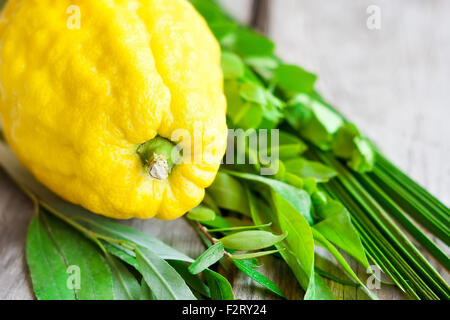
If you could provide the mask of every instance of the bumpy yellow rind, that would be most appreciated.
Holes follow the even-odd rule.
[[[0,112],[6,139],[20,160],[40,182],[66,200],[80,205],[96,213],[119,219],[156,217],[163,219],[171,219],[179,217],[202,201],[205,189],[214,179],[226,147],[226,107],[220,63],[220,48],[204,21],[186,0],[9,0],[0,17]],[[167,181],[154,180],[145,171],[136,151],[138,145],[159,135],[169,139],[178,134],[180,129],[203,139],[201,155],[193,162],[186,159],[174,168]],[[183,138],[184,146],[192,144],[194,139]]]

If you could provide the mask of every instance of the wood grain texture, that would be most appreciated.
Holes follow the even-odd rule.
[[[450,9],[450,2],[445,0],[422,1],[418,0],[379,1],[353,0],[272,0],[268,28],[269,34],[278,46],[278,54],[288,62],[299,64],[320,75],[319,88],[326,98],[369,135],[393,161],[446,203],[450,205],[450,127],[446,123],[450,116],[449,94],[448,85],[450,81],[450,23],[446,17]],[[24,247],[26,231],[33,212],[31,203],[0,168],[0,299],[33,299],[24,256]],[[196,234],[184,219],[169,222],[154,220],[143,221],[131,220],[129,224],[160,239],[193,257],[198,256],[204,249]],[[287,267],[282,261],[268,257],[261,260],[260,271],[277,283],[290,299],[300,299],[303,294]],[[228,275],[238,299],[271,299],[276,298],[243,274],[232,269]],[[251,0],[221,0],[223,4],[243,23],[251,21]],[[366,7],[371,4],[379,5],[382,11],[382,25],[379,31],[371,31],[366,28]],[[330,287],[339,299],[363,299],[367,297],[358,289],[329,281]],[[321,269],[345,279],[341,270],[328,262],[334,259],[319,249],[317,260]],[[397,289],[384,285],[375,293],[383,299],[401,299],[402,295]],[[368,278],[364,269],[349,258],[351,265],[363,279]]]

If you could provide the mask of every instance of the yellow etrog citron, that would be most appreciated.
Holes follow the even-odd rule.
[[[66,200],[80,205],[94,212],[115,218],[124,219],[133,217],[171,219],[179,217],[202,201],[205,189],[213,182],[226,148],[226,106],[220,62],[220,48],[203,19],[186,0],[9,0],[0,17],[0,114],[6,139],[20,160],[38,180]],[[177,141],[183,149],[179,160],[173,165],[170,151]],[[200,149],[190,154],[183,151],[200,140]]]

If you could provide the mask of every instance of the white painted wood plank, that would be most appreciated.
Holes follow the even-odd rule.
[[[448,18],[450,2],[443,0],[428,1],[410,0],[387,1],[343,0],[339,1],[319,0],[281,0],[272,2],[270,37],[277,43],[279,55],[289,62],[299,64],[319,75],[318,87],[325,97],[372,138],[393,161],[443,201],[446,205],[450,205],[450,127],[447,122],[450,118],[450,61],[450,22]],[[367,7],[376,3],[381,9],[381,29],[371,31],[366,27]]]
[[[235,18],[242,23],[246,24],[249,23],[251,16],[252,0],[219,0],[218,2],[221,6],[227,10],[227,12]]]
[[[339,1],[319,0],[282,0],[272,1],[270,37],[277,43],[278,54],[288,62],[298,64],[319,75],[318,87],[325,97],[372,138],[390,159],[446,204],[450,205],[450,126],[446,123],[450,118],[450,63],[448,59],[450,52],[450,23],[447,16],[450,11],[450,2],[443,0],[429,1],[407,0],[389,1],[343,0]],[[381,30],[369,30],[366,25],[368,5],[377,4],[381,10]],[[397,290],[385,288],[377,293],[383,299],[398,299],[402,297]],[[449,273],[441,266],[431,259],[433,265],[449,280]],[[340,295],[350,294],[351,288],[340,289],[335,285],[334,292]],[[352,267],[357,269],[359,275],[364,276],[365,271],[352,261]],[[450,252],[448,247],[437,241],[446,252]]]

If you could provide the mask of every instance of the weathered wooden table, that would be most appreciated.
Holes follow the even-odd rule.
[[[267,23],[269,36],[277,43],[279,55],[288,62],[299,64],[319,75],[319,88],[326,98],[368,134],[391,159],[445,203],[450,204],[450,82],[450,22],[448,18],[450,2],[445,0],[424,1],[416,0],[357,0],[271,0]],[[33,299],[24,255],[24,245],[27,227],[33,213],[31,203],[0,168],[0,299]],[[150,221],[132,221],[133,226],[150,233],[193,257],[198,256],[204,248],[194,232],[183,218],[172,222]],[[287,294],[289,298],[301,298],[302,293],[282,261],[271,258],[265,258],[261,270],[277,283]],[[229,275],[238,299],[270,299],[274,297],[252,281],[238,272]],[[251,0],[222,0],[225,6],[244,23],[251,20]],[[360,290],[330,282],[330,286],[339,299],[358,299],[366,297]],[[369,15],[366,10],[370,5],[377,5],[381,14],[381,29],[371,30],[365,25]],[[401,293],[393,287],[383,286],[375,292],[382,299],[402,299]],[[366,278],[365,270],[352,261],[352,266],[362,278]],[[450,275],[440,266],[432,261],[448,280]],[[327,271],[338,274],[340,269],[328,267]],[[441,244],[448,253],[449,248]]]

